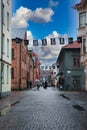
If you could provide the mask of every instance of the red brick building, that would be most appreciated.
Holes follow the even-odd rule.
[[[26,39],[26,32],[25,30],[17,29],[16,30],[14,29],[12,33],[13,34],[12,39],[12,69],[11,74],[12,72],[11,78],[12,78],[11,82],[11,86],[12,90],[17,89],[15,90],[20,89],[18,90],[26,89],[27,87],[27,81],[29,77],[29,65],[28,67],[29,63],[29,55],[27,51],[27,43],[28,41]]]

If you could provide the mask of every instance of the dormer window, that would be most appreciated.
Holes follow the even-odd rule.
[[[84,27],[86,23],[86,12],[82,12],[84,13],[80,13],[79,16],[79,27]]]

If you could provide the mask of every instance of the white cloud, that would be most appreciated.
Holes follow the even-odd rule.
[[[29,27],[29,25],[28,21],[32,21],[38,23],[47,23],[53,20],[52,19],[51,17],[54,15],[54,11],[50,8],[43,8],[45,9],[41,8],[37,8],[36,10],[32,11],[31,9],[25,8],[21,6],[17,11],[16,9],[16,13],[13,15],[12,20],[12,26],[18,28],[26,28],[28,25]]]
[[[59,4],[58,1],[56,1],[50,0],[49,3],[50,8],[51,7],[56,6]]]

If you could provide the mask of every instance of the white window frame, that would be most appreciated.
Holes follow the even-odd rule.
[[[5,36],[6,35],[2,34],[2,53],[5,54]]]
[[[9,31],[9,13],[7,11],[7,28]]]
[[[4,83],[4,63],[2,63],[1,66],[2,66],[1,69],[2,70],[1,73],[2,79],[2,83]]]
[[[7,57],[9,57],[9,39],[7,39]]]
[[[79,27],[84,27],[86,23],[86,12],[83,12],[79,14]]]
[[[5,24],[5,7],[3,3],[2,6],[2,23]]]

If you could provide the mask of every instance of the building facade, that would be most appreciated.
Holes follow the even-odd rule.
[[[86,76],[85,87],[86,92],[87,90],[87,0],[81,0],[81,2],[80,3],[75,5],[74,8],[75,9],[78,11],[78,37],[81,37],[82,38],[81,49],[81,64],[85,65],[85,72]]]
[[[59,72],[60,78],[59,76],[60,82],[59,80],[59,85],[61,84],[65,90],[80,90],[84,89],[85,79],[84,65],[83,67],[80,63],[80,50],[81,46],[80,45],[82,44],[77,43],[77,42],[76,40],[73,44],[69,44],[65,46],[62,48],[58,57],[57,61],[59,64]]]
[[[38,58],[38,56],[34,51],[32,54],[34,61],[34,82],[36,79],[40,79],[40,62]]]
[[[58,63],[54,63],[51,68],[51,85],[53,86],[57,86],[58,78],[58,76],[56,76],[59,72],[59,67]]]
[[[11,91],[11,0],[0,0],[0,97],[7,95],[9,95]]]
[[[28,59],[29,55],[27,49],[26,38],[27,40],[26,31],[23,29],[13,29],[12,32],[12,62],[11,77],[11,86],[12,90],[22,90],[27,88],[27,82],[29,79],[27,78],[31,78],[29,76],[29,70],[28,72],[29,66],[29,57]]]

